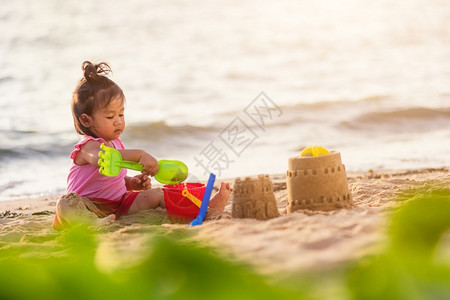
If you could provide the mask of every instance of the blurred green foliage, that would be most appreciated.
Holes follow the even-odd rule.
[[[58,239],[61,247],[56,255],[39,251],[36,247],[0,248],[0,279],[1,299],[155,299],[303,299],[302,295],[297,291],[274,285],[248,267],[235,263],[223,258],[212,249],[192,242],[181,242],[184,236],[179,230],[173,233],[152,237],[149,254],[141,263],[116,269],[110,272],[101,271],[96,262],[96,257],[99,245],[96,233],[83,226],[78,226],[63,232]]]
[[[350,270],[348,284],[353,299],[450,299],[450,264],[448,257],[439,257],[436,253],[437,247],[444,234],[450,234],[450,189],[442,188],[426,190],[411,190],[401,195],[399,199],[408,200],[405,204],[394,213],[389,228],[390,240],[384,253],[370,258]]]
[[[412,190],[401,196],[405,203],[392,214],[389,230],[389,243],[383,252],[360,261],[350,267],[320,275],[296,275],[283,283],[272,277],[263,276],[250,267],[226,258],[213,249],[191,241],[192,230],[169,230],[157,225],[151,235],[147,255],[137,263],[106,269],[99,262],[99,255],[107,261],[115,258],[103,257],[99,233],[80,225],[53,236],[52,246],[39,247],[39,243],[17,243],[13,245],[3,244],[0,248],[0,299],[208,299],[324,299],[344,299],[348,298],[357,299],[450,299],[450,263],[447,256],[440,257],[435,251],[443,235],[450,230],[450,189],[432,189],[428,191]],[[331,292],[322,291],[331,287]],[[148,231],[137,234],[150,234]]]

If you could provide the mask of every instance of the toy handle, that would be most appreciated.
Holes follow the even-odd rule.
[[[125,168],[134,170],[139,171],[143,171],[143,169],[142,164],[138,163],[139,162],[127,161],[121,161],[119,164],[119,165],[121,168]]]
[[[193,195],[186,189],[185,188],[182,192],[182,195],[192,201],[196,206],[200,208],[201,207],[201,203],[202,203],[198,198]]]
[[[204,193],[200,210],[197,217],[193,220],[190,223],[191,226],[201,225],[206,215],[213,187],[215,181],[216,175],[210,172],[210,176]]]
[[[182,181],[186,178],[188,174],[188,170],[185,164],[179,161],[160,160],[158,161],[159,169],[157,173],[155,174],[154,178],[159,182],[165,184],[174,184],[178,183]],[[143,167],[141,163],[130,161],[121,161],[117,164],[122,168],[126,168],[138,171],[143,171]]]

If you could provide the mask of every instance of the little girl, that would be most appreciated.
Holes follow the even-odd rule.
[[[83,135],[82,141],[75,145],[75,149],[71,154],[72,164],[67,180],[68,184],[65,195],[57,202],[53,228],[59,230],[69,226],[71,222],[75,222],[80,215],[79,209],[89,210],[96,215],[95,222],[99,224],[109,224],[121,216],[143,210],[159,207],[165,207],[162,189],[151,189],[150,176],[154,176],[158,171],[158,164],[156,159],[145,151],[136,149],[130,150],[126,149],[119,138],[125,128],[124,108],[125,102],[125,97],[121,88],[106,76],[112,70],[107,63],[94,64],[86,61],[81,64],[84,76],[79,82],[73,94],[72,103],[72,111],[75,129],[78,134]],[[118,176],[108,177],[99,173],[98,156],[101,143],[118,150],[121,154],[124,160],[139,162],[143,167],[141,174],[131,177],[126,176],[127,170],[123,168]],[[230,193],[230,186],[222,182],[219,191],[210,201],[210,207],[217,210],[222,211],[227,203]],[[75,206],[73,199],[78,199]]]

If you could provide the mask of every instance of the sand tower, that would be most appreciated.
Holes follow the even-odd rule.
[[[247,177],[243,180],[240,178],[236,178],[233,189],[232,217],[237,218],[255,218],[261,220],[265,220],[279,216],[276,200],[274,194],[272,183],[268,175],[260,175],[256,178]]]
[[[287,172],[287,179],[288,199],[287,212],[291,213],[299,209],[322,210],[331,210],[341,208],[351,207],[353,202],[351,192],[349,191],[345,167],[342,163],[340,153],[335,151],[328,152],[325,148],[321,148],[326,151],[321,154],[314,153],[315,156],[309,154],[304,154],[309,147],[304,150],[300,156],[289,158],[289,169]]]

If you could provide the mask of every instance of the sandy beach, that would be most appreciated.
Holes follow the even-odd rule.
[[[450,1],[351,1],[246,0],[242,1],[128,1],[124,2],[96,1],[17,1],[3,1],[0,13],[0,106],[3,114],[0,123],[0,299],[223,299],[365,299],[450,299],[450,41]],[[179,160],[189,167],[189,181],[206,183],[211,172],[216,174],[215,192],[223,181],[230,184],[233,192],[223,212],[210,211],[202,226],[171,223],[172,212],[159,208],[121,217],[110,224],[84,209],[85,205],[76,194],[64,195],[73,161],[71,154],[84,137],[74,126],[85,113],[93,121],[89,135],[105,138],[106,143],[120,136],[124,149],[142,149],[158,160]],[[84,61],[108,63],[112,71],[108,76],[123,90],[123,106],[115,105],[116,95],[91,91],[94,101],[79,109],[73,104],[84,99],[76,92],[85,75],[88,84],[96,82],[95,74],[79,68]],[[69,206],[78,209],[73,215],[89,221],[60,232],[52,228],[58,200],[65,196]],[[102,110],[121,118],[121,128],[114,128],[115,136],[103,135],[103,119],[95,117],[102,106],[98,99],[111,100]],[[291,159],[305,155],[324,155],[314,144],[331,149],[313,166]],[[151,178],[154,188],[163,186]],[[97,181],[103,192],[110,189]],[[257,218],[236,218],[246,214]],[[129,170],[128,177],[139,173]]]
[[[221,250],[225,255],[252,265],[262,273],[271,274],[289,274],[299,272],[328,270],[359,259],[365,255],[377,253],[384,246],[387,215],[403,203],[394,199],[400,192],[412,188],[427,188],[427,186],[450,186],[450,169],[446,167],[437,169],[425,169],[394,171],[378,173],[370,171],[363,173],[347,173],[349,186],[353,196],[354,206],[349,209],[340,209],[326,212],[303,210],[287,215],[286,206],[288,201],[285,175],[271,175],[280,216],[266,221],[232,218],[231,213],[232,198],[228,203],[223,213],[212,220],[208,220],[201,226],[191,227],[179,224],[171,224],[162,208],[124,217],[109,226],[100,229],[99,236],[102,241],[98,251],[103,251],[114,258],[115,263],[128,262],[139,262],[139,258],[145,255],[149,232],[168,232],[180,229],[187,230],[193,233],[189,239],[201,242]],[[59,233],[51,228],[57,197],[43,197],[34,199],[0,202],[0,247],[11,247],[29,244],[52,248]],[[235,179],[228,179],[231,185]],[[104,266],[108,268],[115,266]]]

